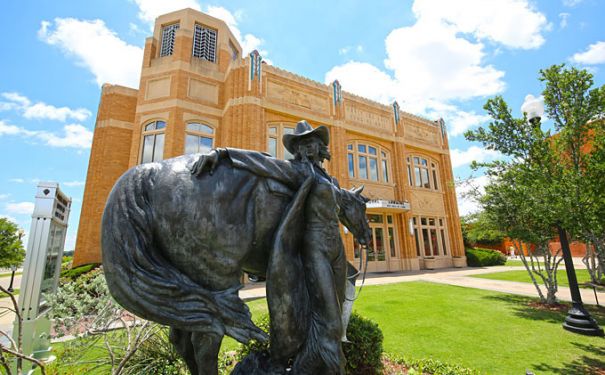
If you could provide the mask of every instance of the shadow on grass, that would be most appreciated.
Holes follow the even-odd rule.
[[[562,324],[571,305],[567,303],[563,303],[554,308],[549,308],[538,303],[536,299],[522,296],[507,294],[501,294],[497,295],[490,295],[483,298],[499,302],[504,302],[510,306],[516,316],[524,319],[548,322]],[[601,325],[605,324],[605,306],[584,305],[594,319]]]
[[[564,364],[560,367],[556,367],[545,363],[535,365],[535,369],[539,372],[546,372],[556,374],[563,374],[567,375],[574,374],[591,374],[600,375],[605,373],[605,346],[596,346],[583,344],[574,342],[573,345],[584,352],[581,356],[568,363]]]

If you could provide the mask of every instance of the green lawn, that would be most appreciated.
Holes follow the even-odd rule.
[[[13,294],[14,296],[18,296],[20,291],[20,288],[19,290],[18,288],[13,290]],[[0,292],[0,298],[3,298],[8,297],[8,294],[4,293],[5,292]]]
[[[531,278],[526,270],[515,270],[513,271],[506,271],[483,274],[473,275],[472,277],[496,280],[511,281],[524,282],[531,283]],[[576,275],[579,284],[590,282],[591,280],[590,276],[587,270],[583,269],[575,269]],[[569,286],[565,269],[558,269],[557,274],[558,286]],[[536,276],[538,283],[541,283],[540,277]]]
[[[410,282],[397,284],[365,287],[355,305],[355,310],[362,315],[376,321],[382,329],[385,337],[384,348],[387,353],[416,359],[432,358],[440,361],[477,369],[486,374],[525,374],[526,369],[538,374],[582,374],[589,373],[584,366],[589,365],[595,368],[605,369],[605,339],[576,335],[562,329],[561,324],[566,316],[566,312],[537,310],[527,304],[535,299],[488,291],[422,282]],[[254,316],[267,311],[266,300],[262,299],[248,303]],[[590,311],[600,324],[605,326],[605,308],[591,307]],[[225,339],[223,349],[228,351],[236,346],[232,339]]]

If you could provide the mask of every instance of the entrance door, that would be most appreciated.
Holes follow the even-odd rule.
[[[376,214],[368,214],[368,218],[370,223],[370,227],[372,231],[373,246],[368,253],[368,269],[374,272],[382,272],[391,271],[390,260],[396,257],[396,245],[392,215]]]

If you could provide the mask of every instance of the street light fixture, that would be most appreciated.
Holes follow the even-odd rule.
[[[592,336],[603,336],[604,332],[590,314],[584,307],[579,289],[571,254],[567,233],[558,222],[556,225],[562,250],[570,291],[572,302],[572,306],[563,324],[563,328],[572,332]],[[538,98],[526,97],[526,100],[521,109],[527,116],[531,124],[535,126],[539,124],[544,112],[544,105],[542,100]]]
[[[7,291],[11,293],[15,290],[13,290],[13,285],[15,273],[16,269],[17,271],[17,266],[13,265],[10,267],[12,272],[10,282],[10,284],[7,290]]]

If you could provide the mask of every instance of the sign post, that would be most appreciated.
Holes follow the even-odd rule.
[[[30,230],[19,298],[19,307],[22,317],[22,352],[27,355],[32,355],[39,360],[50,361],[54,359],[50,355],[50,321],[47,317],[49,310],[45,295],[55,292],[58,284],[71,204],[71,198],[67,197],[59,188],[59,184],[54,182],[40,182],[38,186]],[[32,372],[31,363],[23,361],[23,370],[25,374]],[[13,336],[17,342],[18,328],[19,322],[17,318],[14,323]]]

